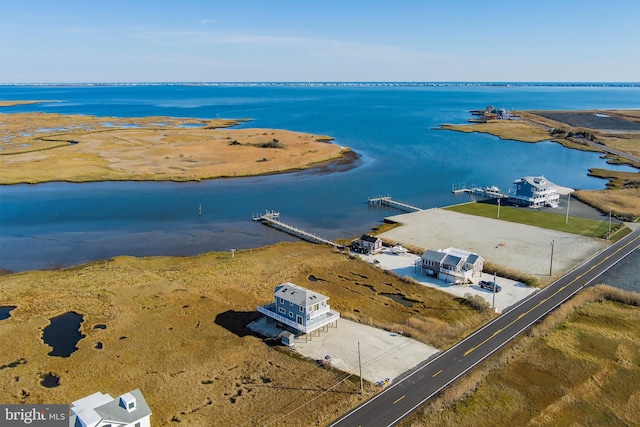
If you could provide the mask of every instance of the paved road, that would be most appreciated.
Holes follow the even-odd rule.
[[[640,228],[631,234],[602,251],[544,289],[524,300],[464,340],[377,395],[332,424],[336,427],[351,426],[389,426],[394,425],[444,388],[498,350],[515,337],[586,286],[593,283],[602,273],[610,268],[640,245]]]

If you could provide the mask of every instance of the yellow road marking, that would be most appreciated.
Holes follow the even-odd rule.
[[[464,353],[464,356],[466,356],[481,346],[500,333],[514,324],[519,320],[530,313],[544,303],[554,297],[568,287],[576,282],[608,259],[614,255],[610,254],[594,265],[588,270],[575,278],[571,281],[557,290],[551,295],[541,300],[538,304],[527,311],[519,315],[516,319],[512,321],[504,327],[494,332],[491,336],[480,343],[476,346],[471,348]],[[616,253],[625,248],[635,241],[635,239],[617,249],[614,253]],[[586,281],[583,281],[582,287],[586,286]]]
[[[400,401],[406,396],[404,394],[403,396],[399,398],[395,401],[393,403],[394,405]]]
[[[435,377],[444,371],[442,369],[432,375],[432,377]]]

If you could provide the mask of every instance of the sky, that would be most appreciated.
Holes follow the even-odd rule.
[[[387,81],[410,82],[640,82],[640,0],[522,0],[500,1],[460,0],[321,0],[178,0],[128,1],[0,0],[0,83],[163,82],[364,82]]]

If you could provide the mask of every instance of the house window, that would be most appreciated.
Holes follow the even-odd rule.
[[[289,305],[292,306],[293,306],[293,304],[290,300],[289,302]]]
[[[304,307],[300,306],[299,309],[300,312],[304,313],[305,309]]]
[[[284,299],[283,298],[279,298],[279,300],[280,304],[284,304]]]
[[[280,307],[279,308],[279,312],[283,314],[286,314],[286,310],[284,308]]]
[[[139,422],[138,421],[135,425],[135,427],[141,427],[141,423]]]
[[[314,306],[314,310],[317,311],[319,308],[319,304],[315,304]]]
[[[293,318],[293,312],[291,311],[289,311],[289,317],[292,318]]]

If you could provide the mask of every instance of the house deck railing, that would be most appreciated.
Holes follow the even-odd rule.
[[[257,311],[281,323],[291,327],[305,334],[309,333],[324,326],[336,321],[340,318],[340,313],[330,310],[329,309],[325,319],[319,321],[307,326],[300,324],[271,310],[270,307],[273,307],[273,304],[265,306],[258,306]]]

